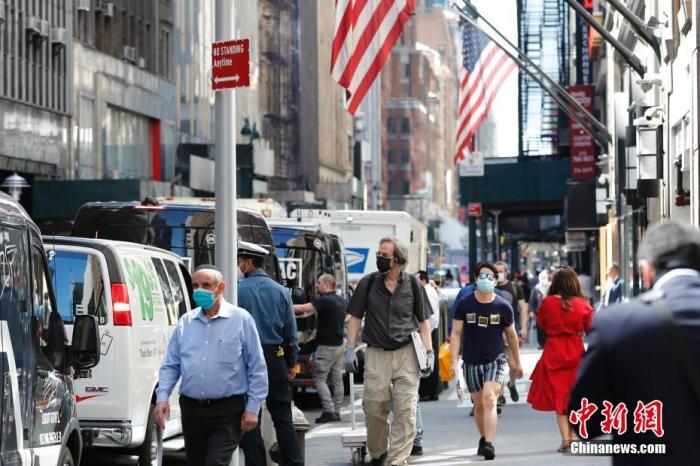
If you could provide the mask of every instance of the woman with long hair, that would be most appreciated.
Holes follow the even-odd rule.
[[[567,410],[568,400],[584,350],[583,342],[580,334],[589,330],[593,315],[593,310],[582,290],[576,273],[569,267],[561,267],[555,272],[547,295],[541,302],[537,317],[537,324],[545,333],[547,337],[542,355],[531,376],[532,383],[528,396],[528,401],[534,409],[542,411],[554,411],[562,440],[559,450],[561,453],[568,451],[572,439],[572,431],[568,421],[568,414]]]

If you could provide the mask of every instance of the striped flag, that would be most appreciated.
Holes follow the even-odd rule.
[[[466,154],[473,152],[473,136],[489,112],[494,99],[504,82],[517,65],[507,54],[485,35],[470,23],[466,22],[463,27],[463,66],[460,73],[459,105],[456,142],[455,163],[464,158]]]
[[[390,54],[393,46],[401,34],[404,25],[415,9],[416,0],[336,0],[334,37],[332,42],[331,71],[332,76],[348,93],[348,110],[353,116]]]

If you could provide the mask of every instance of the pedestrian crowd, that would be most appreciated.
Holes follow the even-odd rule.
[[[441,296],[449,286],[459,288],[450,311],[449,378],[465,382],[457,391],[470,396],[479,439],[474,441],[477,455],[489,460],[496,458],[497,428],[507,392],[514,403],[520,399],[517,381],[525,376],[520,352],[532,329],[541,354],[530,376],[527,400],[534,410],[553,412],[561,441],[556,451],[569,454],[575,444],[608,433],[614,443],[638,444],[663,443],[668,448],[666,456],[616,456],[613,464],[700,464],[700,455],[695,444],[700,435],[700,262],[700,231],[671,220],[649,227],[640,246],[638,268],[644,294],[622,304],[625,285],[618,264],[611,265],[595,311],[589,279],[567,265],[543,271],[533,280],[526,274],[510,274],[506,262],[478,263],[470,284],[463,286],[449,273],[440,290],[425,272],[408,273],[408,247],[395,237],[381,238],[376,258],[377,271],[360,279],[348,303],[337,293],[334,275],[319,275],[315,300],[293,306],[289,292],[262,271],[267,250],[252,244],[239,242],[238,267],[244,278],[238,286],[238,307],[224,300],[225,281],[214,265],[199,266],[192,275],[193,298],[198,307],[180,319],[162,363],[155,412],[156,420],[162,427],[171,410],[167,400],[178,380],[187,465],[228,465],[237,446],[241,446],[248,466],[265,465],[267,456],[259,424],[263,402],[273,420],[281,465],[304,465],[293,422],[291,381],[296,376],[297,338],[295,314],[317,313],[318,324],[312,377],[323,409],[315,423],[340,422],[343,399],[343,370],[363,375],[363,405],[367,449],[372,465],[407,465],[411,456],[423,455],[423,421],[420,402],[436,400],[444,382],[435,366],[445,300]],[[634,411],[634,428],[626,429],[627,410]],[[596,410],[605,419],[601,424],[591,421]],[[366,346],[362,360],[357,352],[359,341]]]

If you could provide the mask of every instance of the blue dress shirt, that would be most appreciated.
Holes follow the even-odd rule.
[[[286,342],[292,344],[296,352],[297,342],[297,333],[296,320],[289,290],[268,277],[263,270],[255,270],[238,284],[238,305],[248,311],[255,321],[262,345],[282,345]]]
[[[268,393],[268,382],[266,365],[258,334],[252,317],[242,309],[222,300],[218,314],[209,320],[199,307],[181,317],[171,339],[159,372],[159,385],[156,391],[157,403],[167,401],[178,380],[182,375],[182,382],[179,390],[180,394],[196,399],[216,399],[242,394],[248,396],[245,411],[257,414]]]

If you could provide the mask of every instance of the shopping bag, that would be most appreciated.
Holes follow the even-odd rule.
[[[451,357],[451,353],[449,343],[445,342],[440,346],[438,354],[440,380],[443,382],[448,382],[454,379],[452,372]]]
[[[458,361],[458,366],[456,371],[457,373],[456,392],[458,399],[460,402],[465,400],[469,393],[466,383],[463,367],[463,362],[460,358]]]

